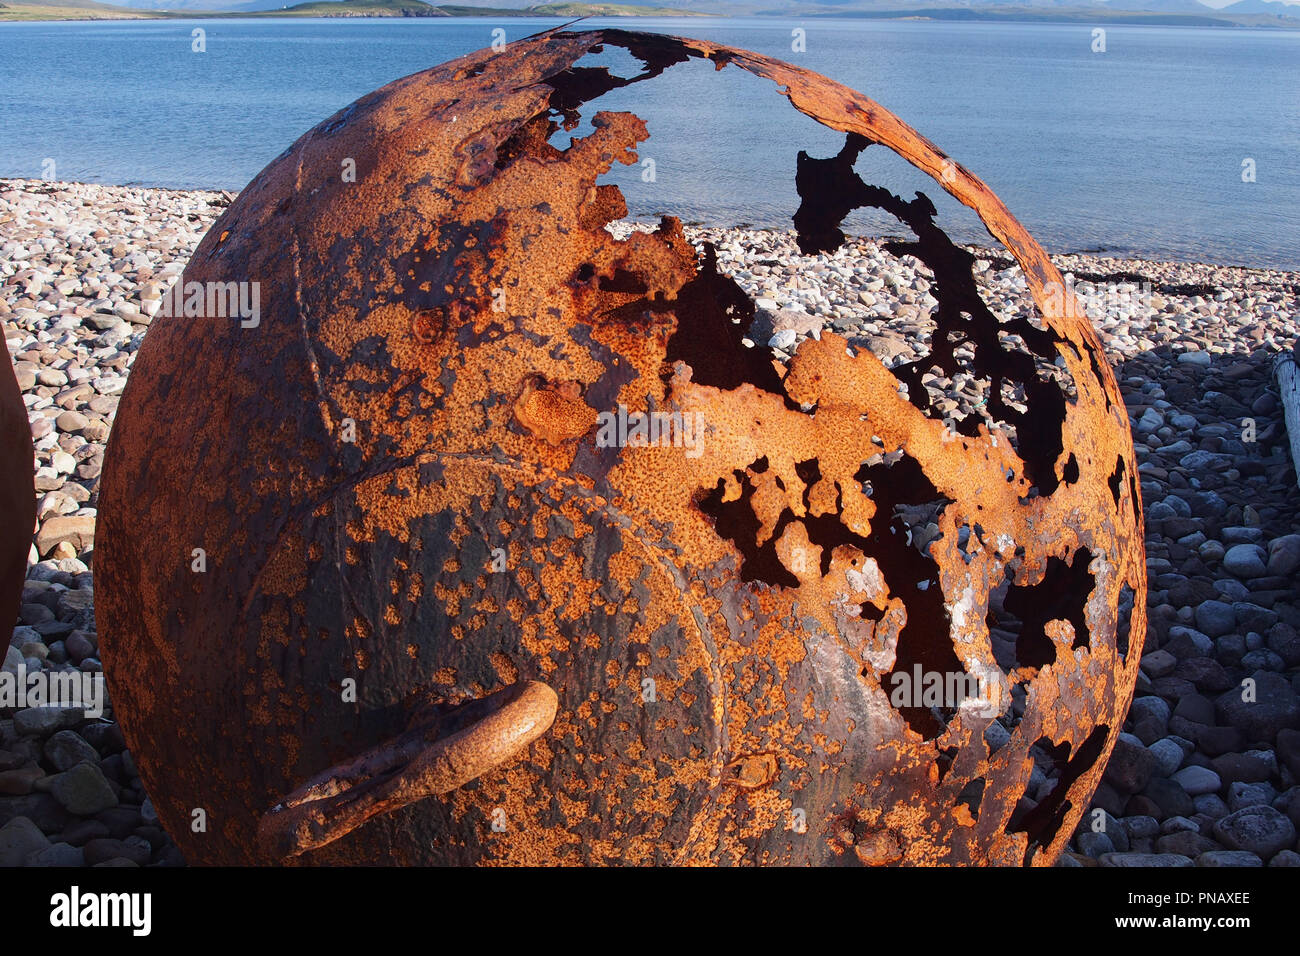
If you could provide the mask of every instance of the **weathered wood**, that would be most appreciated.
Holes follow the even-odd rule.
[[[1289,440],[1291,457],[1295,467],[1298,483],[1300,483],[1300,368],[1295,350],[1280,354],[1274,361],[1274,373],[1278,384],[1280,400],[1284,410],[1284,420]]]

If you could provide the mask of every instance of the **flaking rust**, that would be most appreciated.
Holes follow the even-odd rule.
[[[162,821],[191,861],[207,863],[1050,864],[1086,809],[1132,696],[1146,623],[1140,500],[1126,413],[1098,340],[1047,257],[987,187],[874,101],[802,68],[706,41],[603,30],[551,33],[461,58],[373,92],[311,131],[256,177],[199,246],[183,282],[260,281],[262,320],[253,330],[223,318],[156,318],[131,373],[104,466],[96,574],[101,645],[116,713]],[[619,190],[596,181],[648,136],[631,113],[595,112],[591,135],[551,146],[558,124],[574,130],[584,102],[696,57],[771,79],[797,110],[846,135],[837,157],[799,157],[796,225],[804,252],[834,250],[849,210],[872,205],[895,215],[915,237],[886,247],[923,263],[938,301],[928,357],[890,369],[860,344],[829,333],[804,342],[787,366],[744,344],[754,304],[671,219],[617,241],[603,226],[627,213]],[[970,253],[948,242],[926,197],[905,200],[857,178],[852,161],[873,143],[899,153],[976,213],[1019,262],[1040,316],[998,318],[981,298]],[[980,681],[981,698],[892,701],[901,680],[931,674]],[[964,371],[988,383],[987,404],[948,415],[931,377]],[[658,441],[600,441],[603,417],[620,409],[666,423]],[[577,64],[605,46],[623,47],[644,65],[632,78]],[[1056,784],[1025,796],[1036,759]],[[691,454],[669,435],[699,422]],[[925,515],[939,534],[919,541]]]
[[[32,435],[25,406],[6,343],[3,347],[4,354],[3,365],[0,369],[0,619],[9,624],[17,619],[36,517],[36,501],[34,488]]]

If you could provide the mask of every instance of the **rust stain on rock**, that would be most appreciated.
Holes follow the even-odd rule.
[[[1045,253],[982,182],[877,103],[820,75],[753,53],[694,39],[601,30],[547,33],[401,79],[359,100],[302,137],[238,196],[192,257],[184,281],[259,281],[264,308],[255,329],[219,318],[156,318],[139,351],[105,458],[97,542],[98,627],[115,710],[160,818],[196,863],[753,864],[1051,864],[1087,807],[1132,696],[1145,630],[1146,581],[1136,469],[1124,405],[1097,338]],[[769,78],[797,110],[846,135],[837,156],[798,158],[795,222],[804,252],[835,250],[852,208],[882,208],[913,235],[885,247],[919,262],[937,300],[928,355],[890,368],[860,344],[830,333],[803,342],[788,364],[744,343],[756,308],[707,247],[697,253],[675,217],[618,241],[604,226],[627,211],[618,189],[596,181],[616,163],[634,164],[647,127],[631,113],[595,112],[590,134],[552,146],[589,100],[696,58]],[[971,253],[948,240],[926,195],[906,200],[858,178],[852,161],[869,147],[894,150],[976,213],[1022,268],[1038,315],[1001,317],[982,299]],[[372,793],[389,767],[412,780],[470,726],[420,723],[431,713],[493,716],[485,702],[531,680],[555,691],[554,721],[536,736],[506,710],[475,772],[385,794],[375,814],[328,802],[333,778]],[[933,382],[964,372],[987,383],[987,406],[949,408]],[[609,45],[628,50],[643,66],[628,78],[579,62]],[[318,817],[278,817],[306,792]],[[1025,795],[1036,762],[1056,786]],[[189,830],[195,806],[215,822],[205,835]],[[207,573],[190,571],[192,548],[208,551]],[[615,442],[596,416],[623,415]],[[355,159],[357,182],[340,180],[342,159]]]

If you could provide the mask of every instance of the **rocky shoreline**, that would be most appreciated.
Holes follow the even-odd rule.
[[[1064,255],[1052,257],[1090,312],[1116,371],[1133,423],[1146,516],[1150,623],[1137,696],[1102,785],[1060,865],[1143,866],[1295,866],[1300,813],[1300,495],[1270,374],[1272,356],[1293,346],[1300,303],[1300,273]],[[95,674],[100,670],[93,612],[94,523],[104,448],[133,357],[161,301],[203,235],[233,197],[228,194],[3,179],[0,183],[0,316],[33,427],[39,520],[19,621],[5,650],[5,671]],[[182,857],[161,828],[112,716],[111,703],[99,719],[55,708],[0,708],[0,866],[182,865]],[[913,259],[896,259],[875,240],[853,240],[832,256],[800,256],[789,232],[707,228],[686,230],[692,241],[716,244],[719,264],[760,306],[752,343],[789,357],[802,339],[828,328],[862,344],[893,366],[926,352],[931,287]],[[1004,254],[980,251],[976,278],[990,307],[1004,317],[1031,314],[1024,278]],[[944,409],[975,408],[982,402],[979,382],[959,373]],[[1041,799],[1054,785],[1046,763],[1032,777],[1027,799]],[[1259,699],[1241,707],[1239,686],[1249,676]],[[617,223],[614,233],[645,226]]]

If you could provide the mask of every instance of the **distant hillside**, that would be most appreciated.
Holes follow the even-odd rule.
[[[709,16],[713,14],[692,10],[667,7],[615,4],[564,2],[543,4],[527,8],[525,12],[531,15],[549,15],[569,17],[601,16],[606,17],[632,16]]]
[[[111,12],[140,13],[141,11],[126,8],[122,6],[104,3],[93,0],[21,0],[21,2],[8,2],[0,3],[0,7],[7,9],[13,9],[19,7],[73,9],[100,10]]]
[[[291,16],[314,17],[448,17],[452,14],[420,0],[313,0],[277,9],[237,12],[233,16],[269,16],[274,17]]]
[[[1188,10],[1128,9],[1130,4],[1117,5],[1096,3],[1087,6],[1075,0],[1070,6],[1011,4],[973,4],[958,6],[916,5],[896,0],[883,0],[868,6],[848,8],[824,9],[799,14],[808,18],[920,19],[949,21],[1114,23],[1144,25],[1235,27],[1243,26],[1300,28],[1300,19],[1222,11],[1199,4]],[[1164,0],[1137,0],[1134,6],[1142,2],[1160,3]],[[765,14],[777,14],[778,10],[764,10]]]
[[[37,4],[72,8],[95,7],[143,13],[157,11],[168,13],[223,13],[316,16],[511,16],[701,16],[709,13],[671,5],[660,6],[613,3],[555,2],[539,4],[509,0],[481,3],[437,4],[422,0],[303,0],[297,3],[288,3],[283,0],[125,0],[120,8],[86,0],[21,0],[26,4]]]
[[[1195,0],[1128,0],[1128,2],[1109,2],[1107,6],[1128,11],[1179,13],[1192,13],[1202,15],[1213,15],[1218,12],[1212,8]]]
[[[575,18],[593,16],[707,16],[711,14],[666,7],[604,3],[594,4],[573,2],[551,3],[529,7],[505,8],[465,5],[433,5],[422,0],[313,0],[287,5],[280,0],[135,0],[137,7],[123,7],[87,0],[24,0],[17,4],[0,0],[0,20],[123,19],[206,17],[229,18],[256,17],[455,17],[474,16],[513,17],[536,16]]]
[[[456,5],[432,5],[422,0],[308,0],[282,8],[238,11],[231,15],[241,17],[248,16],[269,17],[292,16],[317,17],[439,17],[484,16],[509,17],[526,16],[588,17],[708,15],[689,13],[671,8],[616,4],[594,4],[575,2],[552,3],[520,9]]]
[[[75,19],[140,19],[150,17],[150,12],[86,0],[23,0],[17,3],[4,1],[0,3],[0,20],[52,20]]]
[[[124,0],[126,7],[88,0],[0,0],[0,20],[117,19],[208,17],[514,17],[759,16],[822,18],[922,19],[951,21],[1036,22],[1114,22],[1134,24],[1234,27],[1243,26],[1300,29],[1300,4],[1289,5],[1278,0],[1243,0],[1218,10],[1196,0],[883,0],[664,0],[662,5],[568,2],[526,5],[526,0],[464,0],[457,4],[433,4],[423,0],[307,0],[289,5],[283,0]]]
[[[1114,22],[1159,25],[1234,26],[1230,19],[1213,16],[1213,10],[1206,9],[1206,15],[1119,10],[1100,5],[1068,8],[1018,5],[945,7],[921,6],[904,8],[892,4],[879,9],[847,10],[805,15],[816,18],[925,19],[952,21],[1061,22]]]
[[[159,12],[181,14],[191,14],[196,11],[240,12],[282,8],[287,5],[287,0],[122,0],[122,6],[139,11]]]
[[[1239,1],[1221,9],[1220,13],[1229,14],[1269,14],[1293,18],[1300,18],[1300,6],[1265,0],[1237,0]]]

